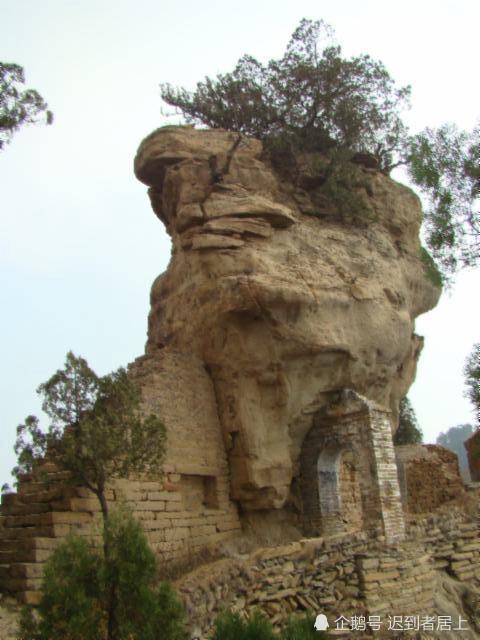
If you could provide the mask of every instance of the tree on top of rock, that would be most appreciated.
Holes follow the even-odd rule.
[[[265,66],[250,55],[241,57],[233,71],[198,83],[195,92],[165,84],[161,84],[161,96],[166,103],[177,108],[189,122],[205,124],[210,127],[238,131],[264,140],[269,146],[281,142],[301,151],[327,151],[332,148],[372,154],[376,158],[381,169],[387,172],[403,158],[408,134],[398,112],[408,105],[410,87],[397,88],[382,63],[364,55],[348,58],[342,56],[341,47],[332,43],[332,30],[325,22],[303,19],[292,35],[282,58],[270,60]]]

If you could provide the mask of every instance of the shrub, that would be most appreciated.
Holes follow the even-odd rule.
[[[36,621],[33,615],[31,608],[26,606],[21,609],[20,613],[19,622],[19,630],[17,636],[17,640],[41,640],[38,631],[38,626]]]
[[[104,530],[104,540],[108,539],[108,558],[88,544],[85,539],[72,536],[66,539],[52,554],[46,564],[42,586],[42,597],[38,608],[39,618],[38,623],[28,611],[23,612],[20,622],[19,640],[122,640],[186,640],[187,636],[184,626],[184,611],[170,586],[165,584],[155,587],[156,561],[139,523],[130,514],[114,513],[109,518]]]
[[[271,60],[265,65],[248,54],[240,58],[232,72],[221,74],[197,83],[196,90],[191,92],[183,88],[175,88],[167,83],[161,84],[161,97],[168,104],[179,110],[188,122],[200,123],[210,127],[238,131],[277,144],[281,138],[282,146],[304,151],[326,151],[332,147],[374,154],[382,170],[387,172],[403,158],[407,140],[407,132],[399,114],[408,105],[410,88],[396,86],[383,64],[367,55],[344,58],[340,46],[333,44],[332,29],[325,22],[303,19],[293,33],[282,58]]]
[[[442,288],[444,283],[444,278],[439,270],[435,261],[425,247],[421,247],[421,259],[426,276],[433,285],[438,288]]]
[[[373,221],[375,217],[373,210],[368,200],[367,191],[370,187],[369,182],[359,166],[350,161],[350,153],[338,150],[327,153],[328,163],[325,173],[325,181],[320,191],[335,208],[335,212],[342,222],[357,224],[366,224]]]
[[[243,620],[237,613],[225,612],[217,617],[215,624],[215,632],[212,640],[275,640],[275,636],[270,621],[259,613],[254,614],[250,620]]]
[[[275,633],[269,620],[260,613],[255,613],[250,620],[243,620],[238,613],[224,612],[218,616],[215,625],[215,633],[211,640],[326,640],[329,636],[328,632],[314,630],[314,621],[315,618],[313,614],[306,614],[302,616],[292,616],[289,620],[286,627],[279,635]]]
[[[100,640],[104,638],[105,622],[105,613],[103,609],[101,579],[101,558],[98,552],[91,548],[83,538],[70,536],[52,554],[46,564],[42,585],[42,596],[38,611],[39,619],[38,624],[28,610],[23,611],[20,621],[20,640],[49,640],[55,638],[66,640]]]
[[[172,640],[185,640],[188,636],[185,629],[185,612],[183,606],[176,597],[174,590],[169,583],[162,582],[157,589],[156,594],[156,607],[155,620],[158,630],[160,628],[162,635],[157,638]]]
[[[307,614],[303,616],[290,617],[286,627],[281,634],[281,640],[325,640],[329,637],[327,632],[323,631],[315,631],[313,622],[316,617],[312,614]]]

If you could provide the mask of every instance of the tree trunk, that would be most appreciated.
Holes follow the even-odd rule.
[[[110,559],[110,551],[107,532],[109,511],[104,489],[102,486],[96,493],[98,499],[100,503],[103,521],[103,542],[104,560],[107,571],[111,578],[111,584],[107,586],[108,592],[106,601],[107,617],[107,640],[118,640],[118,632],[116,616],[117,610],[117,602],[115,578],[109,567]]]
[[[103,488],[100,488],[97,493],[97,497],[100,503],[102,514],[104,525],[105,526],[107,522],[108,518],[108,504],[105,496],[105,492]]]

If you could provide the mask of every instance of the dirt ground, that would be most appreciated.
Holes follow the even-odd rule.
[[[0,594],[0,640],[16,640],[18,627],[18,620],[20,608],[16,601]]]

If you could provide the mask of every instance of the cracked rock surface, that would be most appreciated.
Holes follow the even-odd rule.
[[[141,143],[135,161],[135,174],[148,186],[152,207],[172,238],[172,256],[168,268],[152,285],[147,354],[152,358],[163,349],[173,349],[200,357],[212,379],[231,471],[232,495],[247,510],[282,508],[288,501],[291,483],[295,476],[301,444],[311,424],[312,413],[331,401],[332,395],[347,387],[392,410],[392,428],[396,424],[399,402],[413,381],[423,339],[414,333],[414,318],[434,307],[441,293],[427,278],[420,257],[419,231],[421,220],[420,202],[413,192],[372,168],[362,167],[364,185],[359,188],[372,216],[363,224],[345,222],[325,196],[317,179],[295,183],[279,175],[262,155],[262,143],[232,132],[184,127],[165,127],[154,132]]]

